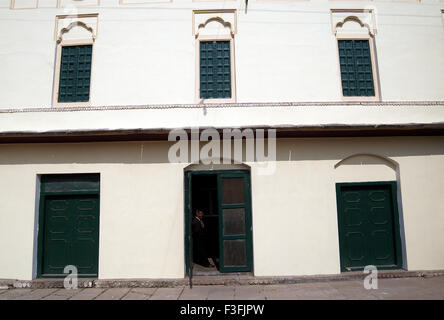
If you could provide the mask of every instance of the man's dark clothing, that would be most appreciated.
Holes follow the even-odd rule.
[[[192,222],[193,246],[193,261],[198,264],[207,267],[210,265],[208,259],[206,249],[206,242],[205,240],[206,236],[205,227],[202,221],[195,215]]]

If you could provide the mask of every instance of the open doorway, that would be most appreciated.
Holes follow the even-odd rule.
[[[193,215],[191,223],[193,246],[193,266],[196,274],[214,273],[220,269],[219,242],[219,223],[217,191],[217,175],[192,175],[192,213]],[[202,222],[200,225],[200,219]]]
[[[207,275],[232,272],[252,272],[252,246],[250,180],[249,170],[208,170],[206,171],[185,171],[185,252],[186,272],[191,278],[193,274],[198,275]],[[203,236],[196,236],[196,232],[204,230]],[[197,214],[198,210],[202,212]]]

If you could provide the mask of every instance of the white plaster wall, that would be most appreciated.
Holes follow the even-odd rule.
[[[340,272],[339,251],[335,182],[397,181],[396,170],[399,170],[402,199],[400,214],[405,227],[401,233],[405,238],[404,266],[409,270],[435,270],[444,268],[444,257],[440,252],[444,247],[444,239],[442,235],[444,228],[444,207],[440,200],[444,184],[442,171],[444,156],[443,138],[426,137],[406,138],[387,137],[383,138],[361,138],[357,139],[339,138],[326,140],[314,139],[283,139],[278,142],[278,160],[275,174],[271,176],[254,175],[254,164],[252,172],[254,259],[255,276],[331,274]],[[366,156],[347,161],[335,169],[335,165],[350,155],[369,154],[385,157],[399,166],[394,170],[386,161]]]
[[[60,14],[99,13],[98,32],[94,47],[91,92],[91,104],[95,106],[194,103],[195,77],[195,40],[192,34],[192,9],[238,9],[238,31],[235,37],[235,56],[237,102],[316,101],[337,101],[341,100],[338,58],[335,38],[332,32],[330,8],[375,8],[377,22],[376,48],[382,99],[386,101],[395,100],[444,100],[444,64],[441,59],[444,54],[444,27],[441,10],[442,2],[431,0],[423,2],[405,2],[376,0],[371,2],[314,0],[308,1],[249,1],[247,14],[244,1],[193,2],[189,0],[177,0],[165,3],[130,5],[119,5],[117,0],[103,0],[99,7],[55,8],[56,1],[40,0],[38,9],[9,10],[9,0],[0,0],[0,91],[1,97],[0,108],[51,107],[53,88],[56,44],[54,38],[55,16]]]
[[[147,165],[131,164],[116,165],[104,172],[102,180],[101,233],[100,241],[101,247],[99,266],[99,278],[179,278],[184,276],[184,244],[183,183],[183,165],[151,164]],[[178,181],[172,185],[171,181]]]
[[[417,157],[408,157],[402,163],[401,177],[405,225],[407,256],[407,261],[409,268],[413,270],[430,269],[443,269],[444,263],[443,247],[444,241],[444,204],[442,200],[444,187],[444,160],[441,152],[441,156],[431,155],[422,160]]]
[[[262,176],[256,175],[252,172],[252,196],[254,251],[254,273],[258,276],[322,274],[334,274],[340,272],[337,229],[335,211],[334,182],[330,174],[331,168],[328,161],[319,161],[315,162],[303,160],[301,161],[286,161],[278,162],[275,175],[269,176]]]
[[[100,195],[99,278],[179,278],[184,276],[183,215],[183,164],[165,164],[165,156],[160,156],[165,149],[165,145],[159,149],[158,144],[152,142],[146,152],[142,143],[128,143],[126,144],[95,144],[49,145],[43,144],[38,146],[26,145],[2,146],[0,153],[0,190],[4,193],[1,197],[0,228],[0,278],[30,279],[34,276],[32,270],[33,261],[34,229],[36,175],[48,173],[60,173],[91,172],[100,173],[101,185]],[[178,180],[172,185],[171,180]]]
[[[20,166],[8,166],[0,165],[0,190],[5,193],[1,198],[0,221],[0,279],[31,279],[33,266],[33,252],[35,229],[34,230],[36,177],[33,168]]]
[[[444,257],[441,253],[444,249],[444,207],[441,200],[444,187],[444,139],[440,137],[386,137],[380,138],[278,139],[276,171],[271,175],[259,175],[260,162],[247,163],[251,166],[252,192],[254,275],[259,276],[334,274],[340,272],[335,182],[346,182],[396,180],[395,171],[384,162],[368,156],[349,159],[335,169],[338,162],[354,154],[370,154],[388,158],[399,165],[406,251],[405,262],[409,270],[429,270],[444,269]],[[188,164],[172,164],[167,161],[168,143],[162,142],[30,144],[0,145],[0,278],[31,279],[33,262],[36,179],[37,174],[54,173],[78,173],[97,172],[101,173],[99,272],[99,278],[180,278],[184,276],[184,245],[183,170]]]

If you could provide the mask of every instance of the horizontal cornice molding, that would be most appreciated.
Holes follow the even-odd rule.
[[[250,129],[257,130],[261,129],[265,130],[265,137],[267,137],[267,130],[272,129],[276,129],[276,138],[319,137],[365,137],[388,136],[444,136],[444,122],[429,124],[408,124],[386,125],[341,125],[337,124],[310,126],[260,126],[216,128],[212,127],[203,127],[199,128],[200,132],[206,129],[216,129],[222,137],[223,129]],[[168,140],[168,135],[172,128],[156,128],[154,129],[114,130],[89,130],[38,132],[4,132],[0,133],[0,143],[47,143],[92,142],[115,141],[153,141]],[[186,128],[176,128],[183,129],[190,135],[192,129]]]
[[[247,108],[251,107],[255,108],[260,107],[268,108],[275,107],[295,107],[318,106],[334,107],[337,106],[392,106],[396,107],[409,106],[418,106],[422,107],[427,106],[435,106],[444,107],[444,101],[403,101],[365,102],[346,102],[343,101],[339,102],[280,102],[258,103],[235,103],[213,104],[163,104],[115,106],[97,106],[79,107],[73,106],[65,107],[61,106],[53,107],[14,108],[6,109],[0,109],[0,113],[46,112],[74,112],[79,111],[83,112],[88,111],[128,110],[153,109],[170,109],[221,108]]]

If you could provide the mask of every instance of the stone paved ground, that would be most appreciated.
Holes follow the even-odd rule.
[[[0,300],[160,300],[271,300],[321,299],[323,300],[344,299],[372,300],[387,299],[393,300],[397,299],[420,300],[428,299],[437,300],[444,300],[444,277],[433,277],[429,278],[412,278],[378,279],[378,290],[366,290],[363,285],[363,281],[334,281],[275,285],[225,286],[221,285],[207,286],[195,286],[191,289],[183,286],[172,288],[112,288],[106,289],[92,288],[72,290],[60,289],[14,289],[0,290]]]

